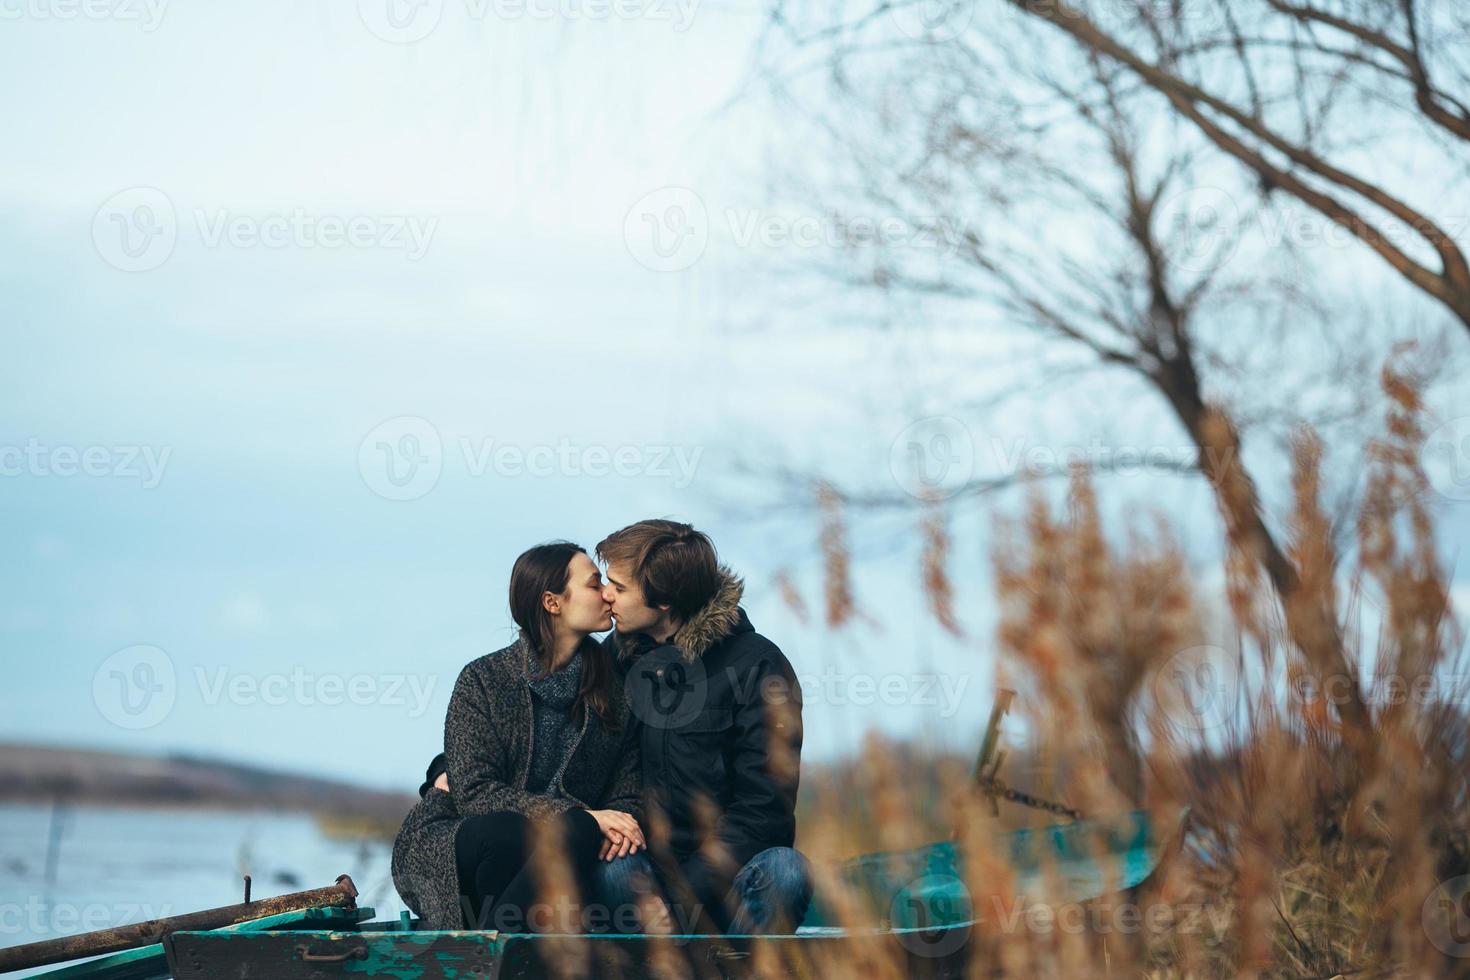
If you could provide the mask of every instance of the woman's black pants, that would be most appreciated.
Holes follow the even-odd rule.
[[[603,836],[595,818],[587,810],[575,809],[549,820],[550,826],[534,827],[529,819],[519,814],[504,812],[466,817],[456,833],[455,851],[461,899],[470,927],[516,933],[558,929],[558,910],[555,903],[585,901],[595,887]],[[575,879],[579,895],[546,895],[540,883],[546,876],[546,862],[557,858],[537,849],[556,848]]]

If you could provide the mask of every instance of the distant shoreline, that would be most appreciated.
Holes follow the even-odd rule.
[[[390,826],[399,822],[417,800],[414,794],[373,790],[347,783],[219,760],[180,755],[147,755],[18,743],[0,743],[0,803],[43,806],[189,811],[267,811],[299,813],[338,821]]]

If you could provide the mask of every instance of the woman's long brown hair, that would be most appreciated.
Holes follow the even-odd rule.
[[[517,558],[512,570],[509,589],[510,611],[543,674],[550,672],[554,646],[554,619],[541,602],[545,592],[566,595],[570,577],[569,561],[578,553],[587,554],[584,548],[567,541],[555,541],[531,547]],[[608,657],[600,644],[588,640],[583,643],[579,690],[571,710],[574,717],[590,709],[608,727],[615,727],[610,704],[612,672]]]

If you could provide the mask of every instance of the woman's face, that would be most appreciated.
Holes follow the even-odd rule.
[[[559,597],[560,623],[566,629],[583,633],[603,632],[612,628],[611,604],[603,598],[604,585],[598,566],[584,553],[579,552],[573,556],[568,565],[569,578],[566,592]]]

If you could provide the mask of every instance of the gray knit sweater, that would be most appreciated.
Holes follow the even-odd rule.
[[[511,811],[538,820],[578,807],[621,810],[642,819],[638,739],[620,683],[614,679],[610,712],[616,731],[592,715],[563,769],[560,781],[564,796],[528,792],[534,721],[531,689],[527,674],[531,651],[522,640],[511,646],[473,661],[462,670],[451,697],[443,737],[451,792],[431,788],[407,816],[395,842],[391,866],[394,883],[405,904],[424,921],[424,929],[465,929],[455,863],[455,836],[464,816]]]
[[[530,768],[527,785],[529,790],[555,797],[566,795],[561,780],[566,766],[585,732],[586,717],[573,717],[571,710],[580,687],[582,660],[580,648],[563,667],[553,672],[542,674],[538,666],[533,665],[528,672],[528,683],[532,693],[533,733]]]

